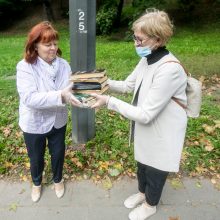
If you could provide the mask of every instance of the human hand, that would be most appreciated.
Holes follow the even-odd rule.
[[[69,103],[74,106],[79,107],[83,106],[82,105],[82,104],[72,93],[73,82],[71,83],[61,91],[62,102],[63,101],[65,103]]]
[[[90,94],[90,95],[96,98],[96,100],[95,104],[92,105],[91,108],[95,108],[100,107],[104,105],[108,105],[107,104],[109,100],[110,96],[105,95],[101,95],[94,93]]]

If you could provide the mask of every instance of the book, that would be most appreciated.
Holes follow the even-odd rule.
[[[95,97],[93,97],[88,94],[79,93],[75,93],[74,95],[82,104],[84,108],[88,108],[92,106],[94,103],[95,105],[96,100]]]
[[[110,88],[108,87],[110,86],[106,85],[100,90],[101,89],[87,90],[78,90],[78,89],[73,91],[77,92],[76,93],[88,94],[93,93],[102,94],[108,90]]]
[[[78,78],[79,74],[77,77],[73,76],[71,76],[70,80],[75,83],[80,82],[93,82],[102,83],[108,79],[109,78],[105,75],[104,77],[98,77],[84,78]]]
[[[75,82],[72,88],[74,90],[100,90],[105,86],[107,85],[107,80],[101,83],[97,82]]]
[[[97,70],[99,71],[87,72],[77,72],[73,75],[70,77],[70,81],[74,82],[73,89],[75,97],[83,104],[83,107],[89,107],[93,105],[96,101],[96,99],[88,94],[92,93],[101,94],[102,94],[108,90],[109,86],[107,85],[107,81],[108,77],[106,75],[106,71],[104,70]]]
[[[75,82],[77,80],[87,79],[96,78],[101,78],[105,76],[106,75],[106,71],[104,70],[100,71],[88,72],[77,72],[73,74],[70,78],[71,81]]]

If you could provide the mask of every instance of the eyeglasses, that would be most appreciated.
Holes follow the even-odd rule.
[[[134,34],[133,33],[133,37],[132,35],[134,41],[139,45],[142,45],[143,41],[144,41],[150,38],[141,39]]]

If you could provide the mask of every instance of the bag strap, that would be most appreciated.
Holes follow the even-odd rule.
[[[167,61],[161,64],[161,65],[165,63],[169,63],[172,62],[180,64],[184,70],[184,71],[188,77],[189,76],[191,75],[180,62],[176,61],[172,60],[174,61],[171,60],[169,61]],[[185,108],[186,110],[187,106],[181,103],[177,98],[173,97],[171,99],[181,106],[184,110]]]
[[[176,61],[172,60],[174,61],[171,60],[169,61],[167,61],[161,64],[161,65],[165,63],[169,63],[172,62],[177,63],[182,66],[182,67],[187,75],[188,76],[192,75],[186,70],[186,69],[180,62]]]

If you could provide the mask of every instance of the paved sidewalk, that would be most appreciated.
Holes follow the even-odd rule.
[[[137,186],[137,181],[133,179],[125,178],[115,182],[112,189],[108,191],[103,189],[101,185],[95,185],[91,180],[86,180],[66,183],[66,191],[63,198],[57,199],[54,192],[50,186],[44,187],[41,199],[38,203],[33,203],[30,198],[30,183],[25,182],[21,183],[13,183],[0,181],[0,219],[3,220],[74,220],[128,220],[128,216],[129,210],[123,206],[124,199],[131,194],[136,192]],[[149,219],[152,220],[208,220],[220,220],[220,192],[214,188],[210,181],[205,179],[199,181],[199,186],[197,179],[192,179],[186,178],[182,180],[184,186],[178,189],[174,189],[168,180],[165,186],[160,204],[157,213]]]

